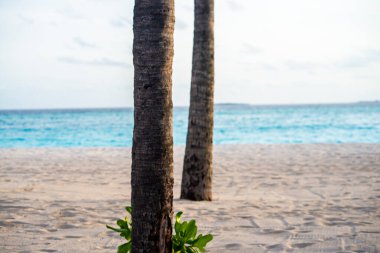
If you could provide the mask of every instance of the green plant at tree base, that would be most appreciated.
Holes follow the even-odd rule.
[[[132,223],[130,218],[129,220],[127,215],[123,220],[121,219],[117,220],[117,224],[119,227],[119,229],[106,225],[107,228],[116,232],[119,232],[121,237],[126,238],[127,242],[123,244],[118,246],[118,248],[117,253],[129,253],[131,250],[132,236]],[[126,207],[125,208],[127,212],[128,212],[131,217],[132,213],[132,208],[128,206]]]
[[[205,248],[208,242],[210,242],[213,238],[212,234],[203,235],[201,234],[197,236],[197,226],[195,220],[181,222],[181,217],[184,212],[178,212],[176,215],[176,221],[174,227],[176,234],[172,236],[172,253],[196,253],[205,252]],[[127,216],[123,219],[125,220],[119,219],[116,224],[121,228],[114,228],[110,226],[106,225],[107,228],[119,233],[121,237],[125,238],[127,242],[119,246],[117,253],[129,253],[131,250],[131,245],[132,224],[130,220]],[[126,210],[131,216],[132,212],[132,207],[125,207]]]
[[[194,253],[205,252],[205,248],[208,242],[210,242],[213,238],[212,234],[203,235],[201,234],[197,236],[197,228],[195,220],[190,220],[189,222],[185,221],[181,223],[180,219],[183,212],[178,212],[176,215],[176,221],[174,226],[176,234],[172,236],[172,253]]]

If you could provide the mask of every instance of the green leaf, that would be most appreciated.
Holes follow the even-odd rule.
[[[214,237],[210,234],[208,234],[204,236],[201,235],[199,236],[198,237],[195,241],[194,240],[193,247],[198,247],[201,252],[205,252],[205,248],[208,242],[210,242],[213,238]]]
[[[174,227],[175,229],[176,234],[180,234],[179,233],[181,230],[181,224],[177,222],[176,222]]]
[[[121,229],[117,229],[110,226],[106,225],[107,228],[116,232],[122,232],[125,230]]]
[[[177,213],[176,216],[176,222],[179,223],[180,223],[180,221],[181,215],[184,213],[181,211]]]
[[[129,253],[131,249],[131,241],[128,242],[123,244],[119,246],[118,247],[117,253]]]
[[[181,223],[177,221],[180,219],[175,219],[177,220],[175,224],[175,230],[177,235],[181,237],[183,236],[184,232],[185,231],[187,226],[187,222],[185,221]]]
[[[132,215],[132,207],[130,206],[126,206],[125,208],[127,212],[131,215]]]
[[[181,232],[186,232],[188,224],[187,220],[186,222],[185,220],[183,223],[182,221],[181,228]]]
[[[197,253],[200,252],[196,249],[190,246],[186,248],[186,253]]]
[[[124,221],[126,220],[119,219],[118,221],[117,219],[117,225],[121,228],[128,228],[128,222]]]
[[[131,230],[125,230],[127,231],[122,231],[124,232],[120,233],[120,236],[125,238],[128,242],[129,241],[131,240],[131,236],[132,232]]]
[[[187,242],[191,239],[192,239],[196,236],[197,230],[197,228],[195,220],[191,220],[187,225],[185,233],[185,241]]]

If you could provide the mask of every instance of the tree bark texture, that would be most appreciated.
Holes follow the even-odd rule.
[[[132,221],[133,225],[132,236],[132,253],[138,252],[151,253],[155,252],[164,253],[171,253],[172,249],[171,243],[172,229],[171,221],[172,215],[173,189],[173,149],[172,126],[172,72],[173,50],[174,12],[174,0],[135,0],[133,27],[134,34],[133,49],[134,77],[134,125],[132,155]]]
[[[195,17],[194,20],[194,35],[193,48],[192,73],[190,99],[190,103],[187,138],[182,179],[181,194],[181,199],[200,200],[212,200],[212,152],[213,138],[214,74],[214,0],[194,0],[194,6]]]

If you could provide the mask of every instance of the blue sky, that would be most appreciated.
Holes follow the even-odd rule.
[[[279,104],[349,102],[380,99],[380,0],[287,0],[215,0],[215,64],[216,70],[215,103],[232,102],[258,104]],[[121,107],[133,105],[132,22],[134,1],[130,0],[0,0],[0,109],[23,108]],[[193,26],[193,0],[176,0],[175,54],[173,69],[173,105],[188,105],[190,84]]]

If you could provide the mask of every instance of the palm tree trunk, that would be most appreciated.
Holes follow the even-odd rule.
[[[195,11],[192,71],[190,102],[187,139],[184,162],[181,191],[181,198],[193,200],[212,200],[212,153],[213,131],[213,111],[214,81],[214,0],[195,0],[194,13]]]
[[[172,127],[172,71],[173,49],[174,13],[174,0],[135,0],[133,27],[134,34],[133,49],[134,77],[134,125],[132,155],[132,205],[133,209],[132,218],[133,227],[132,234],[132,253],[144,252],[150,253],[154,252],[171,253],[171,244],[172,228],[171,224],[173,193],[173,150]]]

